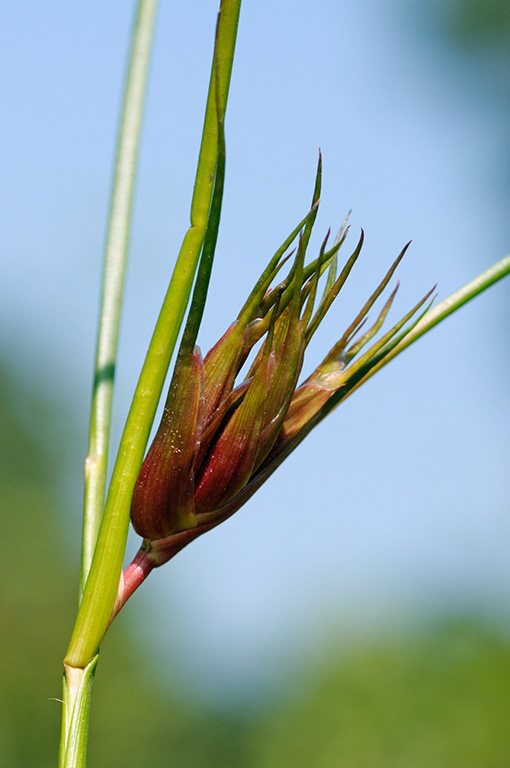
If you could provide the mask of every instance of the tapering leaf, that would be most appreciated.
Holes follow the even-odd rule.
[[[350,362],[360,351],[376,334],[382,326],[392,304],[399,287],[398,281],[397,284],[380,313],[376,321],[370,329],[355,343],[347,350],[344,357],[345,365],[348,365]]]
[[[388,343],[406,324],[425,303],[435,289],[435,285],[413,308],[378,341],[374,344],[357,360],[344,370],[344,375],[345,379],[350,378],[367,364],[379,351],[385,347]]]
[[[326,245],[330,235],[330,231],[329,229],[322,244],[317,261],[317,267],[308,284],[305,285],[302,291],[302,301],[303,303],[306,297],[306,304],[300,323],[302,330],[305,331],[310,320],[312,314],[318,287],[318,282],[320,278],[321,272],[325,259],[325,253]]]
[[[331,288],[324,295],[319,306],[306,331],[306,340],[308,344],[314,334],[346,281],[352,269],[360,254],[364,240],[364,233],[362,229],[360,239],[353,253],[346,263],[343,269]],[[343,238],[339,241],[338,248],[343,243]]]
[[[261,303],[264,295],[277,272],[283,255],[288,248],[296,238],[307,222],[315,216],[317,204],[315,204],[305,217],[299,223],[278,249],[262,274],[241,310],[238,316],[239,322],[247,324],[252,318],[254,311]],[[261,310],[265,315],[267,310]]]
[[[367,314],[388,283],[405,254],[410,244],[409,242],[402,250],[399,255],[390,268],[381,282],[360,311],[356,317],[346,330],[342,337],[331,351],[332,359],[337,356],[336,348],[343,350],[357,327],[359,327],[360,323]]]
[[[315,186],[312,201],[312,209],[314,212],[313,216],[307,221],[303,235],[303,247],[305,252],[306,252],[317,214],[321,191],[322,179],[322,154],[319,148],[317,169],[316,173]]]

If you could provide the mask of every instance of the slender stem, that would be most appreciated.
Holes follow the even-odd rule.
[[[104,503],[116,356],[129,241],[134,188],[149,65],[157,5],[157,0],[140,0],[134,28],[119,129],[115,166],[105,247],[102,295],[96,350],[95,371],[89,433],[89,447],[85,465],[85,487],[80,594],[82,594],[91,563],[99,529]]]
[[[120,610],[135,591],[143,582],[157,565],[157,563],[151,556],[149,551],[143,547],[138,552],[130,565],[126,568],[121,577],[116,602],[110,620],[111,623]]]
[[[218,235],[221,215],[225,175],[226,155],[224,125],[226,102],[221,100],[222,96],[219,86],[219,67],[217,46],[215,46],[215,59],[213,63],[213,72],[215,76],[216,91],[217,147],[217,157],[214,183],[208,220],[203,242],[203,246],[199,264],[191,302],[185,327],[183,332],[179,354],[191,354],[195,345],[204,312]],[[217,36],[219,31],[219,25],[217,25]],[[227,98],[225,93],[222,98]]]
[[[85,669],[65,669],[61,748],[59,758],[59,768],[85,768],[86,760],[91,690],[98,658],[97,654],[90,662]]]
[[[218,149],[215,89],[216,78],[213,70],[210,82],[202,142],[192,204],[192,225],[185,237],[162,309],[151,341],[126,423],[113,473],[102,522],[92,563],[66,659],[68,666],[84,668],[96,653],[109,621],[116,598],[128,530],[131,498],[164,382],[174,345],[189,296],[207,225],[213,189]],[[226,103],[231,71],[241,0],[224,0],[221,4],[217,38],[218,81],[222,103]]]
[[[96,350],[95,370],[89,434],[89,447],[85,465],[85,487],[80,594],[81,599],[91,564],[101,519],[104,503],[115,366],[129,240],[134,188],[149,65],[157,5],[157,0],[139,0],[134,26],[119,131],[104,258],[103,285]],[[59,762],[60,768],[80,768],[85,765],[91,685],[98,658],[96,654],[84,670],[66,667],[63,683],[63,696],[62,731]]]

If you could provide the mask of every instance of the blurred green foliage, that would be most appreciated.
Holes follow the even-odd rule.
[[[466,73],[465,86],[473,97],[473,84],[478,83],[477,100],[482,94],[484,105],[491,104],[495,114],[508,116],[510,104],[510,3],[506,0],[436,0],[431,4],[420,1],[421,5],[416,7],[419,12],[420,23],[426,19],[425,27],[431,27],[434,35],[439,36],[448,46],[451,54],[455,55],[455,61],[463,63]]]
[[[121,617],[104,648],[93,693],[90,753],[90,766],[133,766],[207,768],[233,765],[240,768],[288,767],[347,768],[502,768],[510,763],[510,641],[504,634],[490,631],[477,621],[442,623],[425,631],[382,637],[337,648],[303,669],[281,691],[277,700],[226,710],[161,683],[162,677],[145,656],[138,665],[137,650],[130,641],[129,612]],[[25,382],[14,379],[5,367],[1,372],[0,490],[2,547],[0,562],[0,763],[3,768],[43,768],[56,765],[60,704],[50,698],[60,696],[60,666],[75,609],[77,577],[64,556],[63,505],[59,485],[66,443],[55,424],[71,438],[68,415],[50,406]]]
[[[292,703],[288,702],[278,711],[264,732],[265,753],[256,764],[260,766],[301,766],[365,768],[429,768],[433,766],[453,768],[504,766],[510,763],[510,649],[507,642],[471,622],[451,622],[424,633],[385,640],[380,638],[347,650],[323,663]]]
[[[440,0],[441,16],[445,24],[446,31],[458,44],[471,48],[483,47],[489,49],[503,46],[508,48],[510,41],[510,3],[506,0],[453,0]]]

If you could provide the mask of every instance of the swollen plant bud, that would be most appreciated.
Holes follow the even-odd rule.
[[[190,358],[184,361],[178,359],[170,387],[161,423],[155,438],[142,466],[135,488],[132,503],[132,518],[135,529],[138,530],[136,512],[143,509],[143,536],[152,540],[165,538],[179,531],[194,527],[196,523],[194,496],[194,485],[192,469],[202,421],[203,364],[199,348],[195,348]],[[169,508],[169,498],[173,502]]]
[[[343,229],[329,251],[326,238],[317,259],[305,267],[305,253],[316,209],[315,204],[299,242],[295,259],[286,278],[270,291],[270,285],[284,262],[284,248],[279,250],[264,272],[235,321],[203,360],[198,349],[181,346],[160,426],[143,464],[134,491],[131,515],[135,530],[144,538],[156,565],[166,561],[189,541],[232,515],[255,491],[318,422],[356,387],[417,322],[416,314],[430,296],[430,292],[406,316],[364,352],[360,354],[382,326],[399,286],[394,289],[370,329],[359,335],[370,309],[387,285],[404,254],[405,248],[349,327],[315,371],[298,387],[306,347],[344,284],[361,251],[363,236],[337,278],[337,254],[346,237]],[[314,312],[320,278],[327,272],[324,292]],[[255,356],[244,377],[241,373],[251,353]]]

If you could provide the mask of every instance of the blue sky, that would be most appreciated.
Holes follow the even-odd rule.
[[[212,690],[257,680],[261,669],[282,669],[304,654],[326,626],[347,634],[359,626],[410,620],[430,611],[480,604],[488,614],[509,614],[508,517],[508,287],[498,286],[420,341],[329,417],[234,519],[198,541],[144,585],[134,610],[152,619],[151,647],[163,655],[168,644],[180,650]],[[319,334],[309,357],[310,368],[331,347],[407,239],[414,241],[399,274],[402,283],[393,317],[403,313],[437,281],[443,298],[510,250],[503,159],[506,125],[476,71],[448,52],[402,4],[364,0],[356,4],[248,1],[242,10],[227,119],[227,184],[217,260],[201,341],[204,352],[230,323],[266,261],[308,208],[319,146],[324,156],[324,184],[315,244],[352,209],[350,248],[363,226],[367,244],[350,283]],[[7,352],[18,366],[33,367],[42,383],[56,386],[80,420],[81,440],[73,458],[76,479],[67,530],[76,534],[80,511],[80,465],[84,455],[102,249],[123,72],[132,12],[131,2],[50,3],[24,0],[4,8],[0,57],[4,78],[1,177],[3,299],[0,308]],[[117,440],[176,252],[186,228],[210,62],[217,4],[161,2],[149,89],[118,370],[114,436]]]

